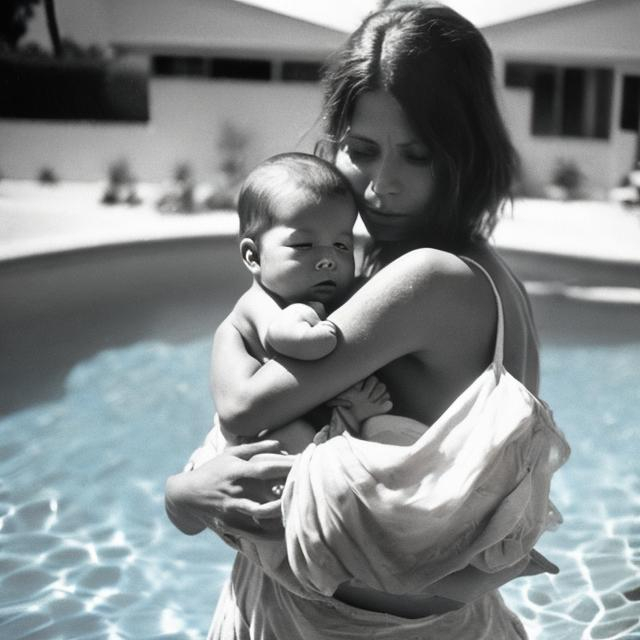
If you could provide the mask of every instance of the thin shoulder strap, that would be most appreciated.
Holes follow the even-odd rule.
[[[497,324],[496,339],[494,351],[493,362],[498,366],[498,370],[502,367],[503,363],[504,349],[504,319],[503,308],[501,298],[497,288],[493,280],[485,268],[473,259],[463,256],[459,256],[462,260],[475,266],[485,275],[489,282],[494,293],[497,305]]]

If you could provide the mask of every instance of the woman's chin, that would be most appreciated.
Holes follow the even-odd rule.
[[[404,229],[397,229],[390,227],[371,226],[372,227],[368,229],[370,235],[376,244],[386,244],[395,243],[410,246],[418,244],[418,237],[416,233],[412,232],[408,232]]]
[[[372,239],[377,243],[394,243],[398,242],[405,243],[415,243],[417,238],[418,230],[405,224],[399,224],[392,221],[379,222],[371,219],[363,219],[364,223],[367,230]]]
[[[397,242],[402,241],[406,234],[401,231],[390,226],[386,226],[371,224],[367,225],[367,229],[372,239],[377,243]]]

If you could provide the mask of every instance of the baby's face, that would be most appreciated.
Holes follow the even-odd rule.
[[[357,215],[353,199],[348,195],[327,197],[318,202],[299,192],[279,196],[276,208],[276,223],[262,235],[259,243],[260,269],[259,280],[264,287],[281,298],[286,305],[296,302],[315,301],[326,303],[341,299],[348,291],[354,278],[353,233],[352,229]]]

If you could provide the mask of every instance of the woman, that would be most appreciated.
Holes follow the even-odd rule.
[[[214,399],[221,419],[240,430],[244,424],[278,425],[292,420],[375,371],[388,387],[395,413],[431,426],[492,361],[499,319],[492,281],[501,300],[504,318],[504,367],[533,394],[537,394],[539,373],[538,348],[530,306],[524,289],[486,242],[508,192],[516,164],[514,152],[498,112],[493,94],[491,53],[479,31],[457,13],[439,5],[402,2],[370,16],[342,48],[326,75],[324,152],[348,178],[357,196],[360,213],[376,246],[368,261],[369,281],[331,317],[342,335],[337,350],[319,362],[305,363],[281,358],[261,365],[248,358],[241,379],[236,379]],[[332,597],[296,583],[288,567],[265,568],[239,553],[230,583],[221,599],[212,628],[213,638],[318,638],[371,636],[389,638],[526,638],[521,624],[492,589],[523,571],[524,561],[486,575],[472,568],[448,575],[427,590],[390,593],[385,589],[356,575],[340,584]],[[277,450],[277,444],[265,442],[232,449],[206,468],[172,477],[167,484],[167,507],[173,521],[187,533],[210,523],[246,538],[277,535],[279,502],[265,492],[263,480],[286,476],[290,462],[284,457],[263,455]],[[297,566],[304,553],[292,554],[287,520],[289,559]]]

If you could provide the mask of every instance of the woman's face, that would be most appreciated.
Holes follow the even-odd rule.
[[[433,181],[430,152],[411,127],[399,103],[389,93],[380,90],[366,93],[357,99],[351,123],[338,149],[335,164],[350,182],[355,191],[361,216],[371,236],[378,241],[392,241],[413,240],[423,229],[427,206],[433,191]]]

